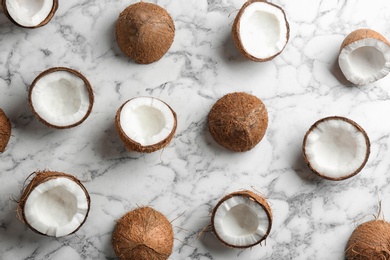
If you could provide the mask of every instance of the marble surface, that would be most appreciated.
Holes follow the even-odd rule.
[[[116,259],[110,241],[116,218],[141,205],[149,205],[165,214],[173,223],[175,235],[174,251],[169,259],[227,260],[234,259],[343,259],[346,243],[354,228],[359,224],[372,219],[378,212],[381,200],[384,217],[390,218],[390,150],[390,97],[389,92],[390,76],[365,87],[352,87],[342,79],[336,60],[339,46],[348,33],[358,28],[371,28],[390,38],[390,6],[387,0],[317,0],[271,1],[285,9],[291,28],[290,41],[282,54],[268,63],[255,63],[244,59],[235,48],[230,33],[232,22],[244,0],[191,0],[151,1],[166,8],[175,21],[176,31],[175,41],[166,55],[158,62],[148,65],[138,65],[129,60],[120,52],[115,39],[115,22],[120,12],[133,1],[85,0],[60,1],[59,8],[52,21],[42,28],[32,30],[16,27],[0,13],[0,105],[10,118],[13,128],[12,136],[6,151],[0,155],[0,259]],[[89,218],[76,234],[57,239],[34,234],[15,218],[16,202],[25,178],[32,172],[46,169],[56,170],[73,174],[84,181],[92,200]],[[367,132],[371,141],[371,155],[365,168],[356,177],[340,182],[326,181],[312,175],[301,156],[301,144],[306,131],[316,120],[329,115],[345,116],[359,123]],[[29,85],[41,71],[53,66],[67,66],[81,71],[91,82],[95,93],[95,105],[89,118],[78,127],[66,130],[50,129],[38,121],[32,114],[26,102]],[[201,232],[210,222],[210,212],[219,199],[227,193],[243,189],[255,190],[268,198],[274,214],[273,228],[265,244],[245,251],[223,247],[210,231]],[[243,90],[262,99],[269,112],[269,127],[263,140],[253,150],[243,153],[234,153],[221,148],[212,138],[206,126],[207,115],[213,103],[225,94]],[[162,151],[143,155],[126,151],[115,130],[114,117],[119,106],[128,99],[143,95],[159,97],[171,105],[178,115],[178,130],[171,144]]]

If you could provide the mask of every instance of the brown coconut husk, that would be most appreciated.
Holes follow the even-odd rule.
[[[88,204],[88,210],[84,219],[78,228],[69,234],[75,233],[84,223],[88,217],[90,206],[90,197],[88,192],[82,183],[74,176],[66,173],[51,171],[39,171],[31,174],[25,181],[25,183],[31,178],[32,178],[28,185],[23,187],[20,198],[18,202],[17,211],[17,218],[23,223],[27,225],[30,229],[36,233],[41,234],[47,236],[46,234],[40,232],[30,225],[25,215],[24,207],[27,200],[32,191],[36,188],[41,184],[50,180],[58,178],[66,178],[76,183],[84,191]]]
[[[240,191],[231,193],[223,197],[217,204],[214,208],[212,212],[211,221],[211,228],[213,232],[219,241],[225,245],[232,248],[249,248],[259,244],[263,241],[265,241],[269,234],[271,230],[272,224],[272,219],[273,219],[271,207],[269,205],[266,199],[257,194],[253,192],[248,190],[243,190],[245,191]],[[216,212],[218,208],[222,203],[231,198],[237,196],[247,197],[253,201],[257,203],[263,208],[267,215],[268,216],[269,224],[268,228],[264,236],[258,241],[250,245],[244,246],[240,246],[232,245],[224,241],[218,234],[215,229],[214,224],[214,220]]]
[[[14,24],[20,27],[29,29],[33,29],[41,27],[45,25],[52,19],[58,8],[58,0],[53,0],[53,5],[51,10],[47,17],[39,24],[35,26],[25,26],[18,23],[12,18],[8,11],[6,0],[1,0],[2,8],[4,13],[9,20]]]
[[[268,124],[268,116],[266,108],[262,101],[253,95],[241,92],[226,94],[214,104],[208,116],[208,126],[211,134],[217,143],[226,148],[233,151],[241,152],[250,150],[259,143],[265,134]]]
[[[117,221],[115,229],[112,238],[112,244],[115,252],[119,259],[133,260],[166,260],[172,253],[174,238],[174,233],[171,224],[163,214],[149,207],[141,207],[129,212]]]
[[[66,129],[71,128],[77,126],[86,120],[90,114],[91,113],[94,102],[94,96],[92,87],[90,83],[86,77],[82,74],[76,70],[64,67],[54,67],[44,71],[37,76],[32,83],[29,90],[28,98],[28,102],[34,116],[41,122],[47,126],[52,128],[61,129]],[[79,121],[73,124],[65,126],[59,126],[51,124],[45,120],[36,112],[32,103],[32,99],[31,98],[32,92],[37,82],[42,78],[51,73],[55,72],[57,71],[65,71],[73,74],[77,76],[81,79],[82,79],[88,92],[89,96],[89,105],[88,110],[84,117]]]
[[[334,181],[339,181],[347,179],[352,177],[359,173],[363,168],[367,162],[370,154],[370,141],[367,134],[363,128],[358,124],[352,120],[344,117],[336,116],[331,116],[329,117],[323,118],[314,123],[305,134],[302,147],[303,154],[303,158],[306,163],[312,172],[321,177],[325,179],[331,180]],[[325,175],[315,169],[312,165],[307,156],[306,149],[306,145],[307,139],[309,135],[318,125],[319,124],[328,120],[341,120],[351,124],[352,125],[360,132],[362,133],[365,139],[366,144],[367,148],[365,159],[364,161],[358,169],[352,173],[346,176],[338,178],[333,178]]]
[[[165,147],[170,143],[173,138],[177,128],[177,116],[173,109],[166,103],[163,101],[159,99],[162,102],[168,106],[174,117],[174,125],[171,132],[165,139],[158,143],[152,145],[144,146],[127,136],[125,132],[123,130],[121,125],[120,116],[122,109],[125,105],[128,102],[132,100],[131,98],[130,100],[126,101],[118,110],[116,114],[115,120],[115,124],[118,134],[128,151],[133,151],[141,153],[150,153],[161,149]]]
[[[347,36],[342,43],[340,48],[340,52],[347,46],[356,41],[362,40],[365,39],[376,39],[381,41],[390,46],[390,44],[386,38],[379,33],[373,30],[365,28],[361,29],[358,29],[352,32],[348,35]]]
[[[4,152],[7,145],[9,141],[11,134],[11,125],[10,121],[2,109],[0,109],[0,151],[1,153]]]
[[[168,50],[172,44],[174,39],[175,31],[174,23],[171,17],[165,9],[155,4],[142,2],[129,5],[119,16],[116,26],[116,36],[118,44],[122,52],[137,63],[144,64],[148,64],[159,60]]]
[[[245,57],[250,60],[257,62],[264,62],[272,60],[282,52],[287,44],[288,41],[290,36],[290,28],[284,10],[280,7],[272,3],[268,2],[264,0],[248,0],[248,1],[244,3],[244,4],[238,12],[233,24],[232,27],[231,33],[235,44],[240,53]],[[249,53],[247,52],[242,43],[242,42],[240,34],[240,27],[241,17],[245,10],[248,6],[256,2],[263,2],[281,10],[284,16],[285,23],[287,28],[286,43],[282,50],[274,55],[263,59],[255,57]]]

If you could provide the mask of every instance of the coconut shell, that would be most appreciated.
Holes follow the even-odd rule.
[[[357,227],[352,234],[348,242],[346,252],[346,256],[347,260],[382,260],[390,259],[390,224],[383,220],[374,220],[362,224]]]
[[[141,207],[126,214],[119,220],[117,222],[112,238],[112,244],[115,252],[119,259],[134,260],[166,260],[172,252],[174,237],[174,233],[171,224],[163,214],[149,207]]]
[[[266,131],[268,124],[268,116],[266,108],[262,101],[253,95],[241,92],[227,94],[217,101],[212,108],[208,116],[208,126],[211,134],[217,143],[226,148],[233,151],[241,152],[250,150],[260,142]]]
[[[138,2],[129,6],[120,13],[116,26],[116,36],[118,44],[122,52],[137,63],[144,64],[148,64],[156,61],[162,58],[164,54],[168,51],[173,42],[175,33],[175,27],[172,19],[165,9],[155,4],[142,2]]]
[[[0,109],[0,151],[1,153],[4,152],[7,145],[9,141],[11,134],[11,124],[8,118],[2,109]]]
[[[282,14],[283,13],[287,31],[286,40],[286,44],[287,44],[288,41],[290,36],[290,28],[284,10],[280,7],[272,3],[268,2],[264,0],[247,0],[241,8],[237,14],[233,24],[232,26],[232,30],[231,31],[232,37],[237,48],[242,55],[248,59],[257,62],[264,62],[269,61],[273,59],[281,53],[284,49],[285,45],[281,51],[277,53],[272,56],[262,59],[263,58],[258,58],[254,56],[247,52],[243,45],[240,34],[240,27],[241,17],[247,7],[253,3],[258,2],[262,2],[272,6],[273,7],[281,10]]]
[[[217,204],[214,208],[212,212],[211,221],[211,227],[213,232],[219,241],[225,245],[229,247],[236,248],[247,248],[252,247],[259,244],[267,238],[271,230],[272,224],[272,219],[273,219],[271,207],[269,205],[266,199],[257,194],[253,192],[248,190],[243,190],[245,191],[240,191],[231,193],[223,197]],[[238,196],[247,197],[253,201],[257,203],[263,208],[267,215],[268,216],[269,224],[268,228],[265,234],[260,240],[253,244],[246,246],[237,246],[226,243],[218,234],[216,231],[214,224],[214,220],[216,212],[220,205],[227,200],[236,196]]]
[[[88,210],[84,219],[78,228],[74,230],[71,234],[75,233],[82,226],[86,220],[88,216],[90,207],[90,197],[88,192],[82,183],[75,176],[68,174],[60,172],[48,171],[41,171],[39,172],[35,172],[28,177],[25,182],[27,182],[32,176],[32,178],[28,185],[24,187],[21,193],[21,196],[18,202],[17,212],[17,216],[20,221],[28,226],[33,232],[47,236],[46,234],[40,232],[30,225],[27,220],[24,209],[26,201],[33,190],[38,186],[43,183],[53,179],[60,178],[67,178],[72,181],[76,183],[84,191],[88,204]]]
[[[58,0],[53,0],[53,5],[51,10],[47,17],[39,24],[35,26],[25,26],[18,23],[12,18],[8,11],[6,0],[1,0],[2,8],[4,13],[9,20],[14,24],[20,27],[29,29],[33,29],[41,27],[45,25],[52,19],[58,8]]]
[[[92,87],[90,83],[86,77],[76,70],[64,67],[54,67],[44,71],[37,76],[32,83],[29,90],[28,98],[28,102],[34,116],[41,122],[47,126],[52,128],[61,129],[66,129],[74,127],[80,124],[86,120],[90,114],[91,113],[94,102],[94,96]],[[65,126],[60,126],[54,125],[48,122],[39,115],[35,110],[32,101],[32,97],[31,99],[33,89],[38,81],[42,78],[46,76],[51,73],[55,72],[57,71],[65,71],[73,74],[77,76],[81,79],[82,79],[84,83],[89,95],[89,105],[88,110],[84,117],[79,121],[73,124]]]
[[[379,33],[373,30],[362,28],[364,29],[359,29],[352,32],[348,35],[347,36],[342,43],[340,49],[340,53],[342,49],[343,49],[347,46],[356,41],[362,40],[365,39],[376,39],[381,41],[390,46],[390,44],[386,38]]]

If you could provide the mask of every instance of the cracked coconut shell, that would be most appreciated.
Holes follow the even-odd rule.
[[[4,152],[7,145],[9,141],[11,134],[11,125],[9,120],[2,109],[0,109],[0,151],[1,153]]]

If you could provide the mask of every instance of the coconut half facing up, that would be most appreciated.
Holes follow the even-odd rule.
[[[37,28],[45,25],[51,20],[55,13],[58,7],[58,0],[1,0],[4,13],[8,18],[12,22],[17,25],[21,27],[28,28]]]
[[[266,199],[250,191],[239,191],[227,195],[219,201],[213,210],[211,220],[211,226],[214,233],[218,239],[224,244],[230,247],[237,248],[247,248],[259,244],[266,239],[270,232],[272,224],[272,214],[271,209]]]
[[[289,25],[285,13],[282,8],[278,6],[263,0],[249,0],[242,6],[235,19],[232,28],[232,35],[236,46],[242,55],[253,61],[262,62],[268,61],[273,59],[283,51],[289,39]]]
[[[92,88],[89,82],[82,74],[75,70],[69,68],[59,67],[55,67],[47,70],[38,75],[33,82],[29,90],[29,103],[34,115],[43,123],[47,126],[60,129],[70,128],[81,124],[90,115],[94,101],[94,97]]]
[[[74,233],[83,225],[87,218],[90,207],[90,198],[88,192],[79,180],[72,175],[59,172],[44,171],[35,173],[29,184],[23,189],[21,197],[18,204],[18,215],[19,219],[35,232],[41,234],[49,236],[60,237]]]
[[[385,37],[373,30],[367,29],[359,29],[354,31],[347,36],[341,46],[338,61],[340,68],[346,79],[356,85],[365,85],[376,81],[386,76],[390,71],[390,44]]]
[[[355,122],[345,117],[333,116],[321,119],[311,126],[304,137],[303,146],[303,156],[310,169],[316,174],[326,179],[333,180],[343,180],[351,177],[360,172],[365,165],[369,157],[370,151],[370,141],[364,129]]]
[[[142,207],[129,212],[117,221],[112,237],[112,244],[115,252],[119,259],[128,260],[166,260],[171,255],[174,241],[174,233],[171,224],[163,214],[149,207]]]
[[[168,104],[159,99],[152,97],[136,97],[125,102],[118,110],[116,116],[115,123],[119,136],[129,151],[132,151],[144,153],[150,153],[163,148],[169,144],[175,133],[177,126],[177,118],[176,114]]]
[[[11,134],[11,124],[8,118],[2,109],[0,109],[0,153],[4,152],[7,145],[9,141]]]

